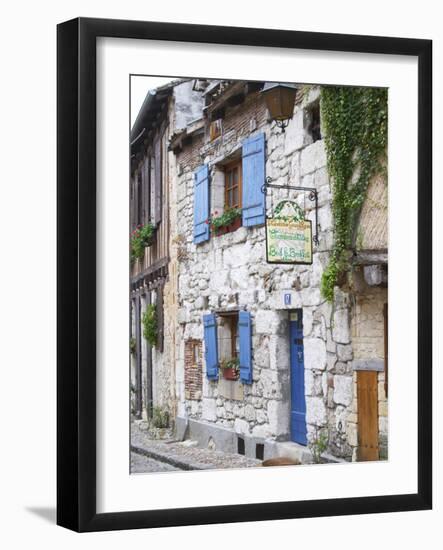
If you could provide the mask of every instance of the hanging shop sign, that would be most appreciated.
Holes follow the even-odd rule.
[[[266,219],[266,246],[267,262],[281,264],[312,264],[312,224],[310,220],[305,220],[303,211],[294,201],[284,200],[279,203],[274,211],[274,215]]]

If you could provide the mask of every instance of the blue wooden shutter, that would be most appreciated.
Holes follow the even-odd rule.
[[[262,190],[265,180],[265,136],[263,133],[252,137],[243,142],[242,151],[242,172],[243,214],[243,226],[253,226],[265,223],[265,195]]]
[[[203,316],[204,331],[205,349],[206,372],[208,379],[214,380],[218,379],[218,356],[217,333],[217,329],[216,314],[208,314]]]
[[[201,165],[196,171],[194,175],[195,180],[194,193],[194,243],[197,244],[209,240],[209,226],[208,222],[209,214],[209,172],[208,165]]]
[[[250,313],[245,311],[239,311],[239,352],[240,374],[240,379],[243,383],[252,384],[252,341],[251,318]]]

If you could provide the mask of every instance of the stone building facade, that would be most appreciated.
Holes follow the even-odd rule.
[[[150,244],[144,248],[143,256],[132,261],[130,271],[131,343],[131,407],[133,415],[137,418],[150,419],[154,407],[173,418],[175,414],[175,330],[175,321],[177,317],[177,269],[171,230],[176,224],[174,201],[175,193],[171,186],[173,180],[171,176],[175,171],[174,156],[168,149],[169,142],[174,132],[185,127],[194,118],[201,115],[202,99],[200,92],[194,92],[192,79],[174,81],[148,93],[131,131],[131,156],[130,205],[131,237],[138,227],[150,224],[155,228]],[[149,307],[154,307],[157,333],[155,343],[150,343],[143,336],[143,316]]]
[[[336,290],[334,304],[327,303],[320,293],[321,276],[328,261],[333,241],[332,197],[326,162],[325,144],[318,127],[320,90],[314,87],[300,87],[293,115],[284,133],[269,118],[259,83],[239,82],[212,82],[203,93],[205,104],[201,118],[173,136],[169,145],[177,162],[172,187],[175,191],[176,219],[174,240],[178,251],[178,311],[176,331],[176,425],[179,432],[199,441],[200,445],[262,458],[289,454],[303,461],[310,460],[309,446],[326,438],[328,458],[339,460],[375,459],[387,457],[387,408],[385,378],[386,329],[383,314],[387,300],[387,241],[372,228],[374,216],[365,214],[369,207],[365,203],[358,239],[361,247],[348,282]],[[312,265],[277,265],[266,263],[264,215],[270,216],[280,200],[290,198],[297,202],[315,224],[315,205],[306,192],[276,189],[261,190],[266,180],[278,185],[315,188],[318,195],[318,243],[314,245]],[[242,220],[223,234],[212,234],[204,220],[221,214],[227,207],[227,182],[233,167],[237,166],[242,179]],[[366,442],[363,403],[374,398],[372,382],[375,374],[377,442]],[[241,362],[239,380],[225,380],[220,364],[234,356]],[[375,227],[386,227],[386,194]],[[294,372],[294,354],[303,360],[303,375]],[[203,369],[196,386],[189,382],[195,369]],[[385,181],[379,181],[375,195],[387,187]],[[372,450],[367,453],[361,451],[367,444]],[[368,431],[374,433],[374,419]],[[303,396],[296,395],[303,387]]]
[[[326,460],[374,460],[387,458],[388,427],[387,394],[387,182],[380,177],[371,182],[355,236],[350,274],[336,287],[333,304],[326,301],[320,291],[321,279],[333,246],[332,193],[320,115],[320,87],[299,85],[292,118],[284,132],[271,120],[262,93],[264,82],[190,80],[169,85],[161,103],[147,106],[131,136],[136,142],[131,184],[136,190],[139,174],[146,174],[155,163],[156,140],[161,134],[162,220],[156,227],[156,244],[146,247],[144,258],[131,268],[132,334],[136,336],[136,353],[132,355],[133,384],[138,384],[141,392],[134,410],[149,419],[149,402],[167,409],[179,440],[188,437],[209,448],[260,458],[291,456],[305,462],[312,460],[311,450],[326,442]],[[265,219],[272,216],[280,200],[293,200],[312,223],[318,241],[313,244],[312,264],[272,264],[267,262]],[[157,318],[162,324],[163,346],[150,347],[141,336],[140,318],[148,303],[162,304]],[[210,220],[234,209],[241,213],[221,231],[211,231]],[[139,196],[150,196],[155,205],[151,177],[142,176],[143,195],[134,191],[134,217]],[[226,376],[225,365],[237,365],[238,378]],[[317,202],[309,192],[294,187],[316,191]]]

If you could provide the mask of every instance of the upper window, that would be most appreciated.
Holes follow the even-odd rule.
[[[225,209],[234,208],[241,208],[242,204],[242,165],[241,160],[239,160],[230,164],[225,167]]]
[[[308,131],[314,143],[317,141],[322,139],[321,133],[320,112],[320,105],[317,100],[309,109],[309,122]]]

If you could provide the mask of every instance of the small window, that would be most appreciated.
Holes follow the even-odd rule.
[[[320,106],[319,102],[315,102],[309,109],[309,122],[308,131],[312,139],[313,143],[317,141],[322,139],[321,133],[320,116]]]
[[[256,444],[256,458],[260,460],[263,460],[264,458],[264,444],[260,443],[258,444]]]
[[[199,352],[200,345],[199,341],[193,341],[191,342],[192,350],[192,365],[193,367],[197,367],[199,366],[200,358],[200,350]]]
[[[228,313],[223,313],[219,314],[218,329],[218,337],[219,361],[235,359],[239,354],[239,344],[238,321],[238,312],[230,312]]]
[[[222,119],[218,119],[211,122],[209,130],[210,130],[210,141],[212,141],[222,135]]]
[[[241,159],[235,162],[230,164],[225,167],[225,209],[236,208],[241,208],[242,204],[242,180]]]
[[[243,455],[245,455],[245,441],[242,437],[238,437],[237,444],[237,450],[238,454]]]

